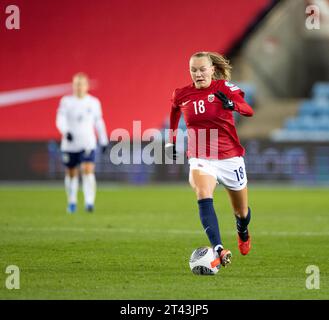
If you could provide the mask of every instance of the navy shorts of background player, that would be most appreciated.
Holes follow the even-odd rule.
[[[68,168],[73,168],[78,166],[83,162],[95,162],[95,150],[82,150],[84,151],[76,152],[62,152],[62,161],[64,165]]]

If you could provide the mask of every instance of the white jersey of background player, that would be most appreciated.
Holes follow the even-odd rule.
[[[77,195],[79,183],[79,169],[81,165],[83,190],[85,201],[85,208],[88,213],[94,211],[94,206],[96,191],[96,181],[94,172],[95,166],[95,150],[97,146],[96,130],[99,142],[103,153],[105,152],[108,144],[108,139],[105,124],[102,115],[102,111],[100,101],[95,97],[88,94],[89,86],[88,76],[83,73],[78,73],[73,78],[73,95],[69,96],[65,96],[61,99],[56,118],[56,125],[62,136],[61,147],[63,164],[66,166],[65,181],[65,185],[68,201],[67,212],[74,213],[77,207]]]

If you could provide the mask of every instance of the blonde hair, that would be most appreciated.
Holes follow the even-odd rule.
[[[73,80],[77,78],[78,79],[86,79],[87,81],[88,82],[89,82],[89,78],[87,74],[83,72],[79,72],[75,74],[74,74],[72,78]]]
[[[200,52],[194,53],[191,57],[191,59],[195,57],[196,58],[207,57],[215,69],[215,71],[212,77],[215,80],[223,79],[226,80],[230,80],[231,78],[231,71],[232,67],[227,59],[222,55],[216,52],[209,52],[203,51],[205,52]]]

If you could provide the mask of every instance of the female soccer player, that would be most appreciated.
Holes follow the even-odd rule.
[[[247,229],[251,216],[251,211],[248,206],[247,181],[244,160],[245,149],[241,146],[234,123],[233,110],[244,116],[253,116],[253,109],[243,100],[244,94],[240,88],[230,82],[231,67],[226,59],[222,55],[211,52],[199,52],[192,55],[189,62],[190,72],[193,84],[174,90],[170,120],[170,132],[169,141],[166,145],[166,152],[176,158],[176,129],[182,112],[188,131],[188,149],[187,153],[190,168],[189,179],[190,184],[196,194],[201,222],[211,244],[218,255],[220,264],[225,266],[231,263],[232,254],[230,250],[224,249],[220,235],[217,217],[213,205],[213,194],[217,183],[222,183],[228,192],[236,219],[238,238],[238,245],[241,255],[247,255],[251,248],[250,236]]]
[[[79,170],[80,164],[82,171],[82,181],[85,204],[85,210],[88,212],[93,212],[96,192],[96,183],[94,171],[95,167],[94,160],[95,162],[96,137],[94,128],[96,128],[100,144],[104,153],[108,144],[108,139],[105,126],[102,115],[102,111],[100,101],[88,93],[89,87],[89,83],[88,76],[83,73],[79,73],[73,76],[73,95],[69,96],[65,96],[61,99],[56,118],[56,125],[62,136],[61,147],[63,164],[66,166],[65,183],[65,187],[68,201],[67,213],[75,213],[77,206],[77,195],[79,183]]]

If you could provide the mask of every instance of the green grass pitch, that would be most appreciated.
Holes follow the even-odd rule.
[[[194,194],[188,186],[112,187],[99,187],[95,214],[84,213],[82,194],[79,195],[79,209],[75,215],[68,215],[65,210],[65,197],[63,187],[27,187],[1,186],[0,194],[0,299],[217,299],[329,299],[329,207],[328,188],[262,188],[249,186],[249,200],[253,211],[251,227],[253,249],[248,256],[241,256],[238,251],[235,230],[235,222],[225,190],[221,187],[216,190],[215,203],[225,247],[231,249],[233,255],[231,267],[221,268],[217,276],[197,276],[192,274],[188,265],[189,256],[196,247],[209,244],[202,230]],[[20,270],[20,290],[8,290],[5,286],[7,275],[5,271],[8,265],[17,265]],[[320,270],[320,289],[306,289],[307,265],[317,265]]]

